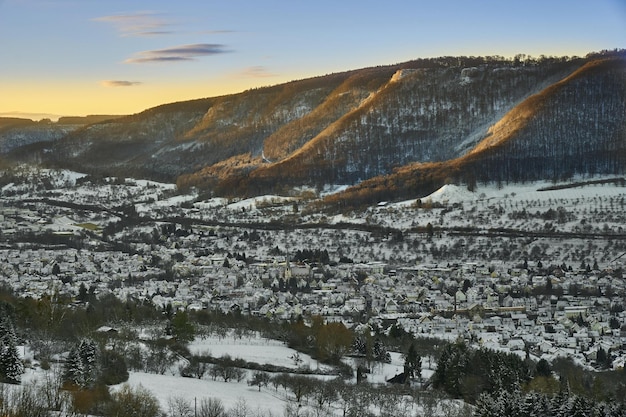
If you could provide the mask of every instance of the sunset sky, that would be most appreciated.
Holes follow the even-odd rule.
[[[583,55],[592,51],[626,47],[626,0],[620,0],[430,0],[375,0],[272,0],[168,1],[154,0],[0,0],[0,116],[49,117],[53,115],[131,114],[162,103],[240,92],[249,88],[364,67],[397,63],[417,58],[450,55]]]

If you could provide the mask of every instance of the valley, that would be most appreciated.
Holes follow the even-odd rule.
[[[421,375],[412,387],[426,396],[413,405],[405,404],[407,413],[419,412],[468,414],[472,411],[441,396],[433,407],[433,391],[422,387],[431,380],[442,344],[462,341],[473,348],[513,354],[532,363],[570,360],[590,373],[622,372],[626,359],[624,317],[626,286],[623,275],[626,250],[625,215],[626,190],[623,178],[593,177],[565,183],[538,182],[512,185],[484,184],[473,190],[449,183],[425,198],[396,202],[382,202],[372,207],[338,212],[320,208],[320,201],[329,195],[303,189],[297,198],[268,195],[245,199],[208,198],[197,192],[182,193],[172,184],[126,178],[91,176],[68,171],[21,167],[10,172],[11,182],[2,187],[0,205],[1,282],[5,290],[38,303],[49,299],[78,311],[102,299],[151,308],[170,314],[214,314],[280,323],[304,322],[315,329],[315,320],[342,325],[357,337],[362,328],[389,344],[391,367],[384,371],[353,358],[350,347],[340,353],[350,368],[369,367],[368,384],[382,388],[402,367],[405,350],[390,336],[400,331],[423,342]],[[290,347],[272,365],[287,365],[297,355],[297,342],[273,331],[245,330],[246,324],[216,326],[219,321],[196,323],[186,360],[172,358],[157,365],[131,359],[132,346],[150,345],[167,334],[155,321],[144,322],[142,333],[125,340],[131,387],[146,387],[156,392],[162,409],[192,404],[207,390],[233,409],[261,401],[257,415],[288,413],[295,403],[309,410],[337,415],[339,405],[316,409],[311,398],[302,404],[293,395],[267,387],[234,389],[232,397],[223,391],[232,382],[211,380],[207,369],[183,392],[158,387],[183,376],[182,366],[195,355],[216,366],[225,354],[241,360],[264,363],[246,344],[275,346],[274,351]],[[131,334],[140,330],[125,318],[107,313],[106,326]],[[41,350],[23,378],[42,378]],[[93,334],[87,322],[75,322],[63,332]],[[325,366],[318,350],[317,359],[306,358],[309,370]],[[331,380],[344,371],[330,366],[322,373]],[[240,384],[254,377],[245,364]],[[354,385],[360,378],[352,372],[343,380]],[[31,339],[24,338],[26,351],[37,351]],[[239,347],[217,348],[226,338]]]
[[[5,416],[288,417],[536,416],[626,416],[626,280],[626,151],[625,50],[615,49],[578,56],[468,56],[429,58],[340,72],[220,96],[163,104],[132,115],[97,115],[38,120],[0,117],[0,415]],[[141,82],[107,81],[104,86],[143,88]]]

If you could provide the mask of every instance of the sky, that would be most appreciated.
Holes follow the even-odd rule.
[[[133,114],[157,105],[177,101],[235,93],[248,89],[358,68],[399,63],[418,58],[465,55],[500,55],[509,57],[519,53],[530,55],[583,56],[593,51],[626,47],[626,0],[358,0],[176,0],[0,0],[0,116],[19,116],[33,118],[96,114]]]

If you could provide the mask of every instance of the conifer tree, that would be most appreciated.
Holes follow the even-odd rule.
[[[24,366],[19,355],[17,348],[17,339],[14,328],[9,316],[8,315],[0,318],[0,380],[7,383],[18,384],[21,382],[21,376],[24,372]]]
[[[78,346],[73,346],[69,353],[64,366],[63,377],[64,382],[77,387],[81,387],[84,377],[84,369],[82,361],[80,357]]]
[[[0,342],[0,379],[4,382],[15,384],[19,384],[21,381],[21,377],[24,372],[24,366],[19,355],[15,342],[15,339],[10,337],[3,337]]]
[[[83,387],[91,387],[95,383],[99,376],[99,352],[96,343],[90,339],[83,339],[79,345],[79,354],[83,367],[84,372],[83,375]]]
[[[406,374],[413,380],[417,374],[417,378],[421,378],[421,368],[422,362],[421,358],[418,354],[414,344],[411,344],[405,357],[404,369]]]
[[[64,367],[63,378],[65,382],[80,388],[88,388],[93,386],[98,379],[100,374],[99,359],[99,353],[98,348],[94,341],[90,339],[83,339],[70,350],[69,354]]]

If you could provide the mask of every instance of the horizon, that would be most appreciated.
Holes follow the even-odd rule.
[[[134,114],[162,104],[238,93],[244,91],[322,75],[376,66],[392,65],[416,59],[444,56],[514,56],[518,54],[533,56],[584,56],[588,53],[623,48],[626,44],[626,6],[618,0],[603,0],[596,2],[556,0],[547,4],[535,0],[521,4],[505,4],[491,0],[471,4],[458,0],[448,0],[436,3],[399,1],[384,5],[375,2],[296,4],[280,0],[259,4],[243,0],[227,4],[153,1],[91,3],[72,0],[0,0],[0,33],[7,42],[4,49],[6,60],[0,70],[0,117],[20,117],[35,120],[70,116]]]

